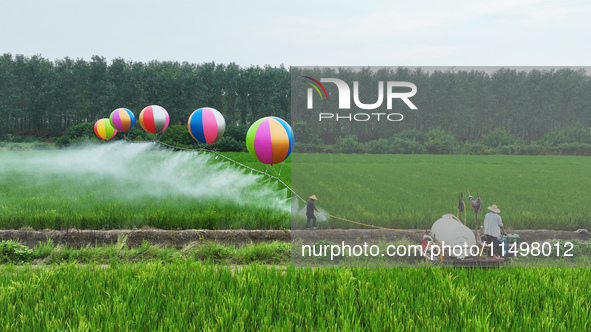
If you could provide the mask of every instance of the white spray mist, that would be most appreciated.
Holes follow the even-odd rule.
[[[182,196],[194,198],[200,202],[219,201],[248,206],[266,207],[275,210],[290,212],[290,204],[286,201],[287,189],[278,190],[262,175],[248,173],[237,167],[229,166],[230,162],[211,162],[211,156],[194,152],[175,152],[161,148],[155,143],[138,143],[115,142],[106,144],[80,146],[63,150],[13,154],[9,160],[0,160],[0,171],[7,177],[12,172],[31,174],[31,181],[55,180],[55,176],[79,180],[79,189],[88,192],[93,191],[98,185],[109,186],[109,195],[122,200],[146,197],[159,197]]]

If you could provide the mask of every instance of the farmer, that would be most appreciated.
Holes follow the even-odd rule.
[[[492,248],[493,252],[495,258],[499,258],[500,255],[502,255],[500,243],[501,234],[507,234],[504,228],[501,217],[497,214],[501,212],[498,208],[496,204],[491,205],[487,208],[492,212],[487,213],[484,220],[484,233],[486,242],[492,244]]]
[[[318,199],[315,195],[313,195],[309,197],[309,199],[306,204],[306,212],[307,220],[306,229],[310,229],[310,221],[312,218],[313,222],[313,229],[317,229],[316,225],[317,219],[314,214],[314,211],[320,212],[316,207],[314,202]]]

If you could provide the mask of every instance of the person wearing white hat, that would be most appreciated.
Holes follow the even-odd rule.
[[[502,221],[502,219],[498,213],[502,211],[494,204],[488,208],[491,212],[487,213],[484,219],[484,231],[485,241],[492,244],[492,248],[494,257],[498,258],[499,255],[502,255],[501,250],[500,242],[501,234],[506,234]]]
[[[314,211],[320,212],[316,207],[314,202],[318,199],[315,195],[313,195],[309,197],[309,199],[306,204],[306,214],[307,218],[306,229],[310,229],[310,220],[313,220],[313,229],[317,229],[316,225],[317,219],[314,214]]]

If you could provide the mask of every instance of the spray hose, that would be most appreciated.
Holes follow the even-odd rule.
[[[276,180],[280,183],[293,194],[304,203],[307,202],[299,195],[289,186],[277,176],[267,173],[249,166],[243,164],[239,162],[221,154],[214,150],[206,149],[191,149],[178,147],[159,141],[153,141],[153,142],[172,149],[187,151],[192,152],[201,152],[212,153],[229,161],[238,165],[242,167],[261,174],[267,176]],[[399,232],[414,233],[423,233],[423,231],[406,230],[402,229],[396,229],[373,225],[363,223],[331,215],[327,213],[319,212],[329,217],[340,220],[355,224],[378,229],[390,230]],[[125,138],[126,141],[133,142],[126,138]]]
[[[354,221],[339,217],[331,215],[327,213],[324,213],[320,212],[323,214],[329,217],[330,217],[348,222],[364,226],[369,227],[380,229],[389,230],[400,232],[413,233],[423,233],[423,231],[408,230],[400,229],[387,228],[385,227],[366,224]]]
[[[153,142],[172,149],[187,151],[192,152],[203,152],[212,153],[227,160],[236,164],[242,167],[269,177],[275,179],[289,190],[297,197],[303,202],[307,202],[300,196],[283,181],[278,177],[273,175],[254,168],[250,167],[228,157],[221,154],[214,150],[205,149],[199,148],[201,149],[191,149],[178,147],[159,141],[153,141]],[[132,142],[132,141],[126,139],[127,141]]]

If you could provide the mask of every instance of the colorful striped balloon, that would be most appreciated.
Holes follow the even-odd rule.
[[[129,130],[134,126],[135,122],[135,117],[133,113],[129,109],[125,108],[118,108],[112,112],[109,119],[112,126],[119,131],[127,132]]]
[[[271,165],[283,162],[290,154],[293,148],[294,142],[294,135],[290,126],[283,120],[277,117],[266,117],[256,121],[249,129],[247,133],[246,140],[247,148],[251,155],[263,163]]]
[[[156,105],[151,105],[144,108],[141,112],[139,116],[139,121],[142,128],[148,132],[154,134],[163,132],[168,126],[169,122],[169,116],[167,112],[163,107]]]
[[[189,132],[194,139],[201,143],[210,144],[221,138],[223,136],[225,129],[225,120],[221,113],[215,109],[207,107],[203,107],[193,112],[189,118],[188,123],[188,128]]]
[[[117,134],[117,130],[112,126],[109,119],[108,118],[104,118],[97,121],[96,122],[94,126],[94,131],[97,136],[98,137],[104,140],[107,140],[112,138]]]

